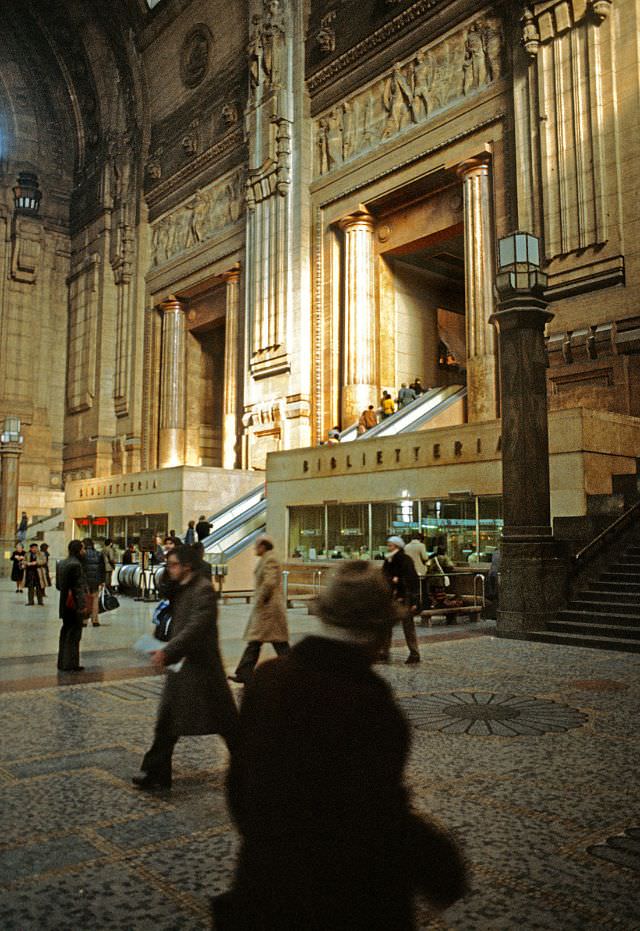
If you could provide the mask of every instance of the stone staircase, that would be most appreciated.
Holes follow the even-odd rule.
[[[640,534],[635,528],[619,553],[600,567],[588,581],[582,583],[574,592],[565,609],[560,611],[544,631],[529,632],[529,639],[541,642],[634,652],[640,652]]]

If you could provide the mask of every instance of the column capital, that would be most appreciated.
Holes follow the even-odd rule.
[[[175,295],[171,294],[157,305],[163,314],[183,312],[186,310],[186,306],[185,302],[175,296]]]
[[[491,158],[489,153],[483,153],[465,160],[461,162],[457,165],[455,170],[458,177],[462,180],[478,175],[482,175],[489,176]]]
[[[223,273],[223,278],[226,283],[235,283],[239,282],[241,272],[240,263],[236,263],[235,265],[230,268],[230,269]]]
[[[338,226],[345,232],[357,229],[362,229],[373,233],[375,226],[375,218],[364,208],[355,211],[351,214],[338,220]]]

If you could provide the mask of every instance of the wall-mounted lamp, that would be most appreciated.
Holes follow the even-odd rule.
[[[42,193],[39,188],[39,182],[36,174],[32,172],[23,171],[19,173],[17,184],[13,188],[15,212],[30,216],[38,216],[39,214]]]

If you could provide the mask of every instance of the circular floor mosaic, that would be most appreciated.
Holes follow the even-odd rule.
[[[461,692],[457,693],[418,695],[401,700],[401,704],[411,723],[417,728],[436,731],[447,734],[464,734],[476,736],[538,736],[548,733],[562,733],[581,726],[589,719],[586,714],[568,706],[549,700],[483,692]]]

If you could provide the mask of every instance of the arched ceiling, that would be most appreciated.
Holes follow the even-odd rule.
[[[0,47],[5,51],[0,62],[0,174],[9,173],[10,184],[17,170],[33,169],[56,196],[72,198],[72,222],[99,209],[106,195],[103,168],[116,151],[121,153],[124,147],[134,160],[144,146],[144,86],[133,40],[149,12],[144,0],[24,0],[4,0],[0,6]]]

